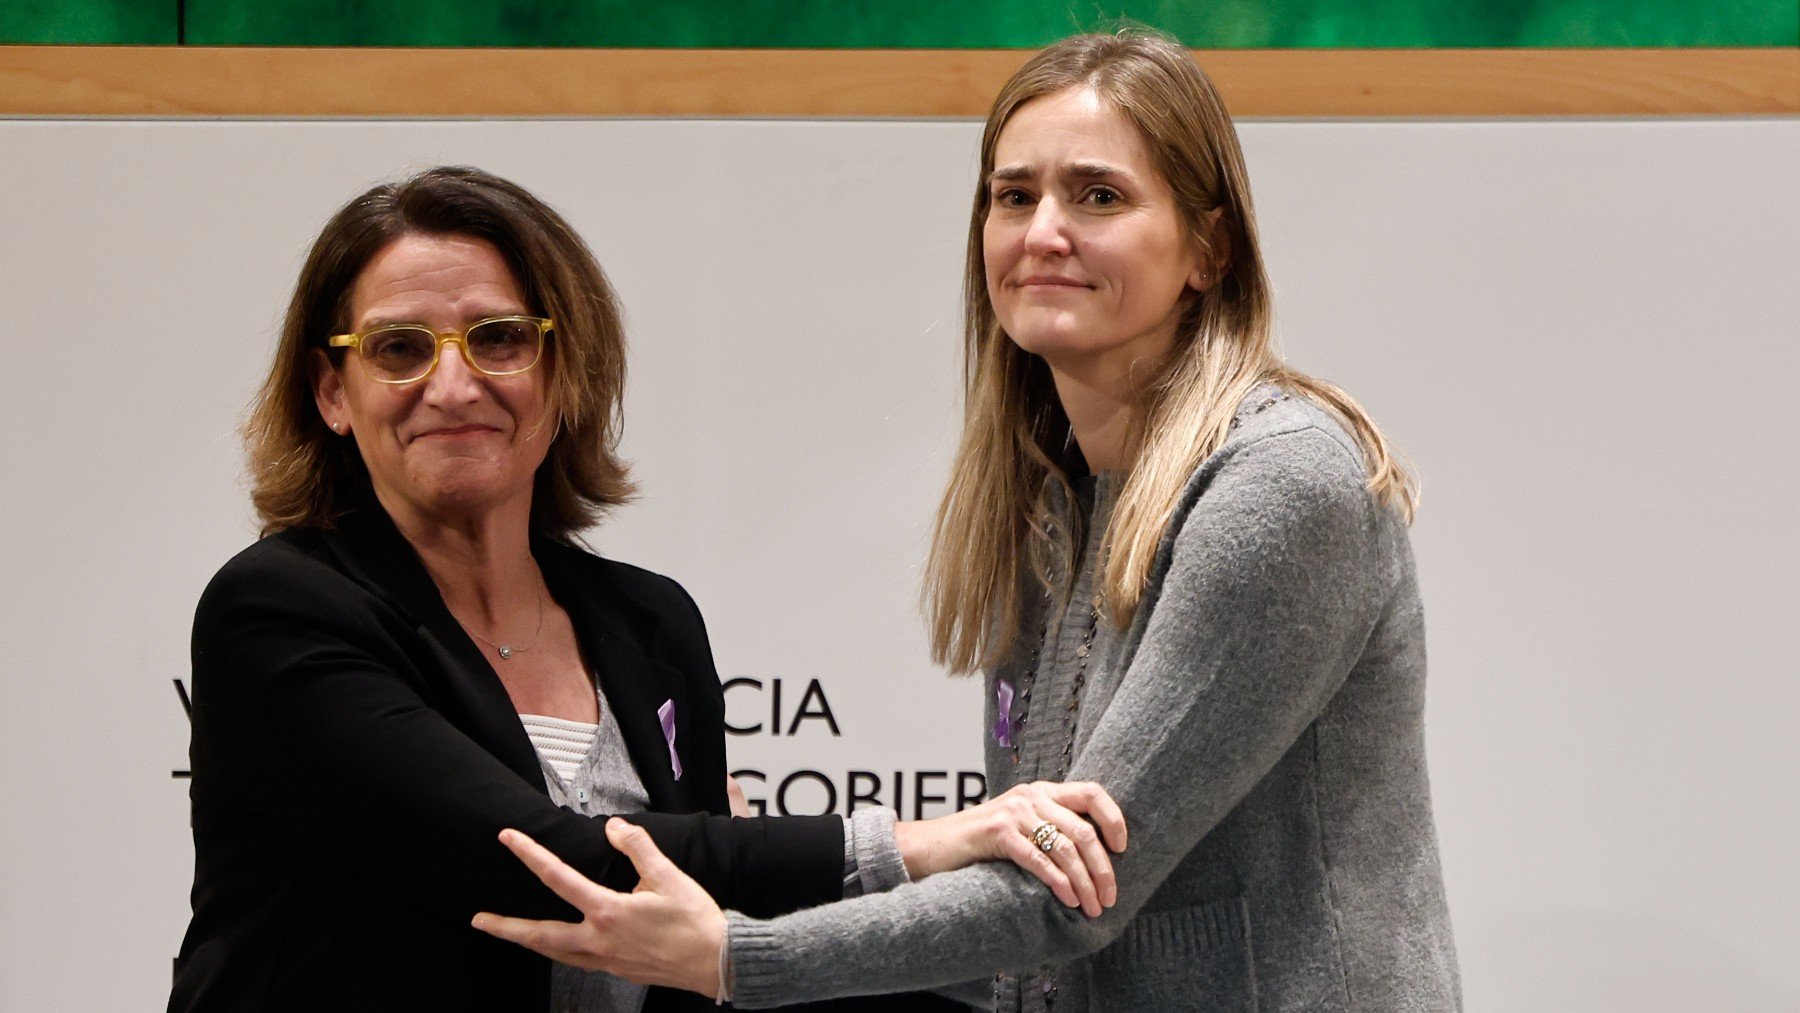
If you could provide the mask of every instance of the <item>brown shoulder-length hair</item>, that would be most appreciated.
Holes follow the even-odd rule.
[[[1089,88],[1134,123],[1169,188],[1196,250],[1219,280],[1187,304],[1170,354],[1152,367],[1140,392],[1123,485],[1101,546],[1100,588],[1108,618],[1123,628],[1134,615],[1166,527],[1190,475],[1224,442],[1238,406],[1258,384],[1273,382],[1324,407],[1342,421],[1361,446],[1372,494],[1410,519],[1417,500],[1416,484],[1365,411],[1339,387],[1285,367],[1272,339],[1271,291],[1260,252],[1245,164],[1233,124],[1216,90],[1185,49],[1157,34],[1131,27],[1115,33],[1075,35],[1036,54],[1003,86],[986,121],[968,243],[965,279],[964,430],[936,522],[923,588],[934,658],[960,674],[1003,658],[1017,639],[1026,596],[1050,587],[1055,560],[1068,557],[1075,534],[1052,521],[1050,489],[1068,490],[1073,438],[1045,361],[1020,349],[1000,327],[986,285],[983,236],[998,137],[1012,114],[1027,101],[1074,87]],[[1020,578],[1034,572],[1038,586]]]
[[[369,477],[354,442],[334,436],[317,411],[307,369],[313,349],[326,349],[339,364],[344,350],[326,348],[327,337],[352,329],[350,299],[357,278],[377,253],[407,234],[468,236],[496,246],[516,277],[529,310],[554,320],[541,369],[547,369],[547,399],[554,436],[534,484],[531,524],[534,532],[567,541],[633,493],[627,466],[617,455],[625,371],[623,326],[617,298],[591,251],[561,215],[517,184],[473,167],[436,167],[358,195],[334,215],[311,246],[283,323],[276,355],[244,427],[252,498],[264,535],[295,527],[330,527],[347,512],[374,503]]]

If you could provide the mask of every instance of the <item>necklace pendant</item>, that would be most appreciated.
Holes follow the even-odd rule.
[[[508,645],[501,645],[497,647],[497,653],[502,660],[509,660],[514,652],[514,649]]]

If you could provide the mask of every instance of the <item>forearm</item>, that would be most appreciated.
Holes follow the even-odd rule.
[[[843,896],[838,858],[842,855],[841,820],[834,816],[738,818],[697,814],[636,813],[622,818],[645,829],[659,849],[682,871],[697,881],[721,905],[767,917],[835,901]],[[617,860],[605,885],[625,892],[637,886],[638,877],[630,862]]]
[[[911,882],[973,864],[977,859],[956,854],[955,846],[957,842],[953,835],[946,833],[943,821],[951,818],[945,817],[936,820],[897,821],[893,828],[896,849],[902,860],[905,873]]]
[[[1130,846],[1113,860],[1119,883],[1118,905],[1092,918],[1062,904],[1041,881],[1011,863],[989,862],[935,875],[880,896],[859,898],[766,921],[730,914],[729,955],[735,982],[732,1001],[746,1009],[860,994],[938,988],[1048,964],[1062,963],[1092,953],[1115,939],[1215,816],[1230,807],[1230,799],[1189,808],[1184,818],[1169,818],[1174,808],[1154,800],[1195,797],[1211,774],[1202,746],[1206,737],[1180,727],[1159,738],[1161,750],[1119,750],[1104,744],[1118,735],[1109,731],[1098,746],[1112,760],[1105,775],[1078,763],[1082,775],[1124,787],[1120,800],[1132,829]],[[1181,725],[1195,720],[1192,708],[1181,710]]]
[[[996,969],[1065,960],[1097,946],[1097,930],[1083,915],[1060,904],[1040,882],[1008,863],[989,863],[932,877],[879,896],[859,898],[763,921],[728,912],[734,1004],[742,1008],[760,1008],[835,997],[941,987],[989,977]]]

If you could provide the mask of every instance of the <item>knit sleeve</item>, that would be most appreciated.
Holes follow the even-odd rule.
[[[844,817],[844,897],[854,897],[884,892],[909,881],[903,858],[899,850],[895,833],[896,813],[884,805],[859,808],[852,816]]]

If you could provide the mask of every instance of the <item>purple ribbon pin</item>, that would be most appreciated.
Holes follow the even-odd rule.
[[[998,715],[992,732],[998,744],[1003,748],[1013,748],[1013,723],[1011,713],[1014,696],[1013,686],[1006,680],[996,680],[996,698]]]
[[[683,770],[676,746],[675,703],[672,698],[663,703],[658,709],[657,714],[668,748],[674,779],[678,782],[682,776]]]

